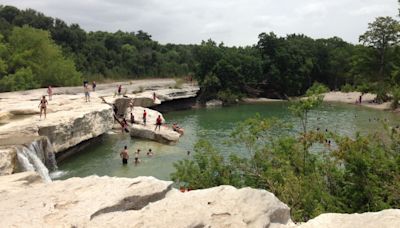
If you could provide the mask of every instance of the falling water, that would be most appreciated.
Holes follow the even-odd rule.
[[[33,141],[30,145],[17,148],[17,155],[21,168],[25,171],[36,171],[42,178],[46,182],[52,182],[49,173],[49,169],[53,171],[57,169],[57,167],[55,158],[53,148],[51,144],[47,138],[44,140],[37,140]]]

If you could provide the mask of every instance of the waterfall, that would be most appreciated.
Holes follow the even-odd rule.
[[[31,144],[22,146],[17,148],[17,157],[22,170],[25,171],[36,171],[42,178],[46,182],[52,182],[49,173],[49,169],[53,171],[57,169],[57,167],[53,148],[51,144],[47,138],[42,138],[34,141]]]

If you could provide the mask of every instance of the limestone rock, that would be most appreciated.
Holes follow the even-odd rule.
[[[207,101],[206,103],[206,107],[213,107],[222,106],[223,104],[224,103],[220,100],[218,100],[214,99],[214,100]]]
[[[222,186],[214,188],[181,193],[171,187],[172,183],[167,181],[161,181],[151,177],[126,178],[104,177],[91,176],[84,178],[73,178],[62,181],[56,181],[47,184],[35,182],[37,175],[30,173],[0,177],[0,227],[246,227],[281,227],[292,224],[289,215],[289,208],[269,192],[250,188],[238,189],[228,186]]]
[[[131,136],[156,141],[162,143],[171,143],[176,142],[180,139],[180,134],[174,131],[170,128],[166,126],[161,126],[161,130],[155,130],[155,125],[149,125],[145,126],[140,124],[134,124],[129,128],[130,134]]]
[[[17,159],[16,152],[15,148],[7,147],[9,148],[1,148],[0,146],[0,176],[3,175],[8,175],[16,172],[17,168]]]
[[[359,214],[343,214],[331,213],[323,214],[299,226],[299,228],[322,228],[320,227],[329,228],[353,228],[357,227],[368,228],[389,228],[400,227],[400,209],[390,209],[377,212],[371,212]]]

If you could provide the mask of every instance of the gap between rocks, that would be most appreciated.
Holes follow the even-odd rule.
[[[169,185],[166,189],[160,192],[155,193],[147,195],[141,196],[136,195],[127,197],[122,199],[118,204],[101,209],[97,211],[90,216],[90,220],[102,214],[110,213],[120,211],[136,210],[140,210],[149,204],[153,202],[158,201],[164,199],[167,193],[172,189],[172,185]]]

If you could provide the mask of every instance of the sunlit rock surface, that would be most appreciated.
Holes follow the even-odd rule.
[[[272,194],[263,190],[257,190],[249,188],[239,189],[228,186],[219,187],[182,193],[172,187],[172,182],[158,180],[152,177],[124,178],[90,176],[85,178],[73,178],[62,181],[56,181],[46,184],[40,182],[38,176],[34,173],[21,173],[19,174],[0,177],[0,227],[140,227],[278,227],[282,225],[291,224],[289,208],[281,202]]]
[[[51,101],[47,96],[48,103],[46,119],[39,117],[39,106],[40,98],[47,93],[47,88],[18,92],[0,93],[0,171],[0,175],[9,174],[16,171],[15,152],[12,148],[21,144],[18,140],[32,137],[43,136],[48,138],[56,153],[64,151],[85,141],[96,137],[109,131],[114,125],[113,109],[112,104],[118,100],[121,105],[120,109],[123,113],[127,113],[129,109],[129,104],[131,100],[135,106],[142,105],[146,107],[156,105],[166,100],[179,99],[196,96],[199,86],[183,85],[180,89],[175,88],[176,81],[171,79],[153,79],[107,84],[98,84],[97,90],[90,93],[90,102],[85,102],[83,86],[71,87],[53,88],[53,96]],[[149,139],[162,142],[177,141],[176,134],[164,128],[160,133],[150,135]],[[143,129],[140,125],[136,128],[139,132],[138,137],[146,136],[148,131],[154,129],[154,123],[159,113],[148,109],[148,127]],[[137,112],[144,109],[136,106],[134,112],[139,122],[142,114]],[[14,144],[1,145],[11,138],[17,139]],[[118,96],[116,92],[118,85],[122,85],[122,94]],[[153,93],[156,93],[156,99],[153,101]]]

